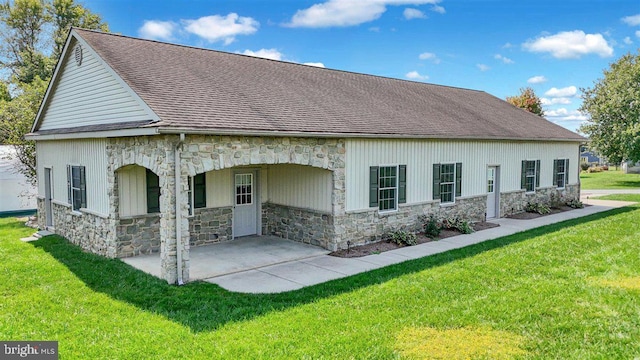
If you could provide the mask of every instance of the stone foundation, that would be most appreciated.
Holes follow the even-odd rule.
[[[89,213],[85,212],[74,212],[70,206],[56,203],[52,203],[53,215],[53,224],[55,229],[55,233],[64,237],[74,244],[80,246],[83,250],[111,258],[117,257],[117,245],[115,241],[111,241],[110,233],[112,229],[110,226],[110,219]]]
[[[121,218],[116,228],[117,246],[117,257],[127,257],[145,254],[157,253],[160,249],[160,214],[146,214],[143,215]]]
[[[232,207],[220,207],[218,208],[204,208],[194,209],[194,214],[189,219],[190,246],[197,246],[211,244],[231,240],[232,238],[233,215],[233,211]]]
[[[46,216],[45,203],[45,199],[38,196],[36,200],[37,204],[37,223],[38,229],[42,229],[41,230],[46,228]]]
[[[531,193],[527,193],[523,190],[519,190],[500,194],[500,216],[502,217],[524,212],[527,203],[541,203],[550,206],[556,206],[565,204],[571,200],[579,200],[580,196],[580,187],[578,183],[573,185],[568,185],[563,189],[559,189],[555,187],[541,188],[537,188],[535,192]]]
[[[347,213],[339,219],[340,223],[336,228],[336,237],[333,244],[333,250],[347,248],[347,241],[351,241],[351,246],[381,241],[384,235],[399,230],[405,230],[415,232],[422,231],[422,223],[419,217],[433,215],[440,219],[451,217],[458,217],[472,222],[484,221],[486,210],[486,196],[479,196],[475,197],[457,198],[455,204],[440,205],[439,200],[415,205],[411,204],[401,204],[396,212],[380,213],[376,210],[362,211]]]
[[[329,249],[331,248],[334,241],[333,234],[333,216],[328,213],[307,209],[305,209],[270,203],[264,203],[262,206],[262,233],[266,235],[272,235],[287,239],[318,246]]]

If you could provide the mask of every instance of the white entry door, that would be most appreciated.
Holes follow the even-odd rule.
[[[487,169],[487,210],[486,218],[491,219],[495,218],[499,216],[499,191],[498,170],[498,166],[489,166]]]
[[[53,227],[52,206],[52,184],[51,180],[52,176],[51,177],[52,168],[44,168],[44,176],[45,198],[45,213],[46,211],[45,219],[45,223],[46,227]]]
[[[255,172],[234,173],[234,205],[233,228],[233,236],[237,237],[257,234],[257,204],[255,184]]]

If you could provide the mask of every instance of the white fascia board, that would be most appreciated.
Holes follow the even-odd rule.
[[[37,141],[46,140],[82,139],[95,138],[111,138],[120,137],[143,136],[147,136],[158,135],[157,128],[137,128],[133,129],[115,130],[70,133],[50,134],[43,135],[35,134],[26,134],[24,139]]]

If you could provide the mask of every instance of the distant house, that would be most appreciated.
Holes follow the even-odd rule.
[[[550,196],[579,199],[579,145],[585,138],[481,91],[441,86],[314,67],[77,29],[71,31],[29,138],[37,142],[40,226],[57,232],[88,251],[116,258],[160,251],[163,277],[170,283],[189,280],[189,247],[231,240],[240,236],[270,234],[331,249],[380,240],[383,234],[399,229],[421,229],[419,215],[456,216],[476,222],[521,212],[528,201],[550,202]]]
[[[12,146],[4,145],[0,145],[0,215],[35,211],[36,207],[36,198],[37,190],[27,182],[26,178],[15,170],[15,151]]]
[[[602,158],[596,155],[594,151],[588,150],[586,146],[581,146],[580,151],[580,159],[581,163],[586,163],[590,165],[602,165],[606,164],[606,161]]]

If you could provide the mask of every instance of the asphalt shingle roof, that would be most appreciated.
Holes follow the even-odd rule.
[[[268,131],[331,134],[413,137],[503,139],[585,140],[577,134],[537,116],[515,107],[485,92],[320,68],[298,64],[165,43],[79,29],[74,29],[148,105],[162,120],[149,126],[217,131]]]

